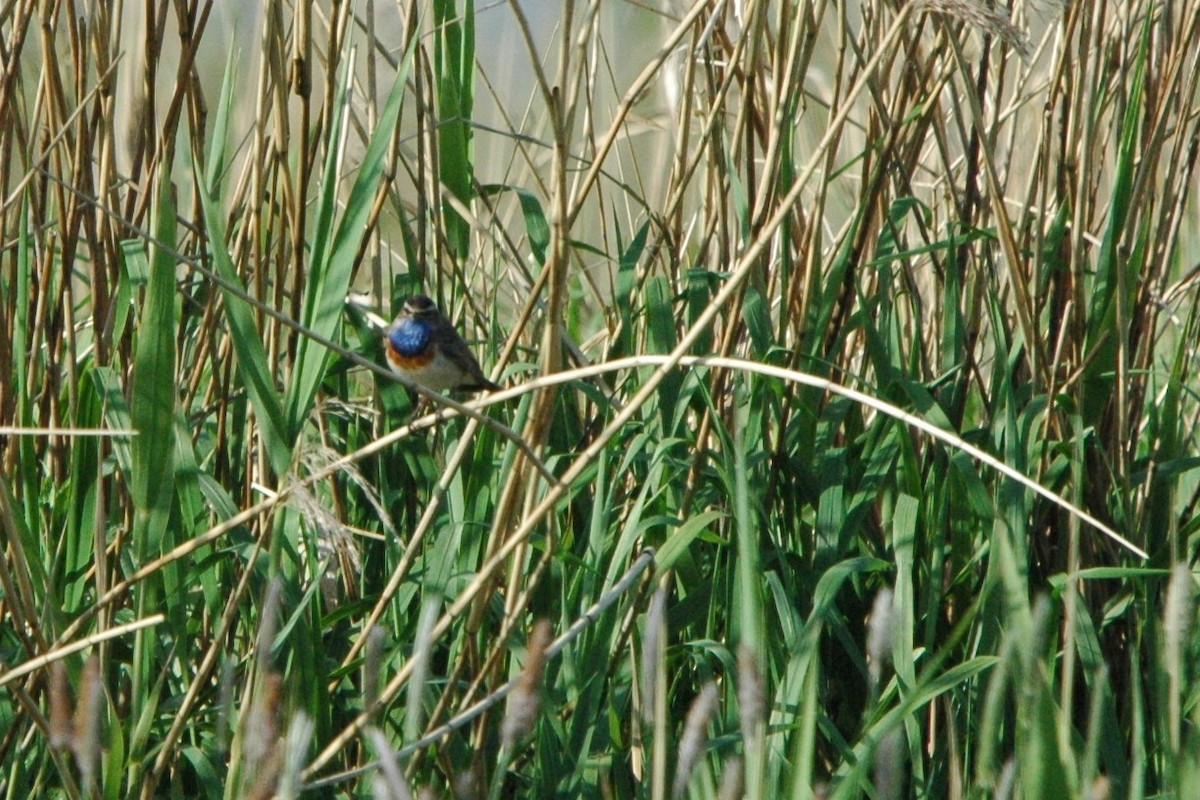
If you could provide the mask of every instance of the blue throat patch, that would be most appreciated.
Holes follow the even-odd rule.
[[[389,335],[390,344],[401,357],[412,358],[419,356],[425,352],[431,341],[431,326],[419,320],[409,319],[400,323]]]

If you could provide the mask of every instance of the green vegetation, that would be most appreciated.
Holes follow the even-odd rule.
[[[235,4],[0,1],[0,602],[0,797],[295,797],[1200,798],[1200,646],[1194,601],[1200,483],[1200,213],[1194,169],[1200,142],[1200,2],[1018,3],[1015,17],[980,0],[615,3],[344,2]],[[422,398],[385,369],[379,326],[416,290],[434,297],[506,390],[477,398]]]

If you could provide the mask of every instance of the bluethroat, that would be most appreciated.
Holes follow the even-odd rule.
[[[400,314],[386,332],[386,351],[388,363],[394,372],[417,384],[434,391],[495,391],[501,388],[486,377],[477,361],[449,319],[441,313],[429,297],[422,295],[415,295],[407,299]]]

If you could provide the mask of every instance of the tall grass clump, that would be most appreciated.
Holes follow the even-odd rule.
[[[0,796],[42,797],[1130,797],[1200,797],[1200,651],[1195,604],[1200,464],[1200,214],[1195,169],[1200,143],[1200,2],[994,3],[981,0],[600,3],[449,0],[153,4],[15,0],[0,7]],[[381,326],[417,291],[450,315],[502,392],[446,398],[396,379],[383,359]]]

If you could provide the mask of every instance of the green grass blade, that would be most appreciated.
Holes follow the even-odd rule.
[[[130,422],[138,433],[131,446],[130,494],[137,511],[134,542],[138,561],[157,555],[173,499],[174,473],[174,425],[176,401],[176,361],[175,338],[177,329],[175,281],[176,261],[169,252],[174,246],[177,221],[171,196],[173,189],[165,174],[160,180],[159,193],[153,212],[155,236],[164,246],[149,245],[150,275],[144,297],[137,339],[130,403]]]
[[[237,369],[255,413],[268,460],[276,475],[283,476],[289,471],[292,458],[292,438],[287,435],[281,401],[270,365],[251,309],[242,298],[225,287],[221,288]],[[233,95],[234,77],[231,54],[214,125],[215,132],[204,169],[197,165],[196,173],[206,175],[205,183],[197,192],[215,270],[230,285],[241,286],[240,278],[225,245],[227,240],[224,222],[217,199],[220,195],[220,183],[224,170],[224,143]]]
[[[1120,142],[1114,172],[1107,223],[1096,261],[1095,273],[1087,311],[1088,329],[1086,341],[1089,348],[1096,348],[1098,352],[1089,359],[1085,379],[1083,418],[1087,424],[1096,424],[1101,410],[1108,405],[1117,368],[1118,339],[1126,337],[1129,332],[1118,330],[1117,321],[1128,316],[1117,307],[1126,305],[1134,295],[1132,279],[1136,277],[1136,259],[1121,251],[1130,215],[1136,210],[1131,207],[1141,145],[1140,135],[1148,49],[1151,41],[1151,18],[1148,14],[1144,21],[1131,81],[1130,93],[1120,128]]]
[[[474,0],[464,0],[464,8],[459,11],[454,0],[435,0],[433,7],[438,33],[434,41],[434,55],[437,86],[439,179],[460,202],[469,205],[472,197],[474,176],[471,120],[474,106],[475,38]],[[447,202],[443,209],[447,237],[453,255],[460,260],[466,257],[469,247],[470,225]]]
[[[305,292],[301,323],[317,335],[331,340],[337,337],[357,257],[367,232],[367,226],[385,170],[405,93],[407,72],[412,56],[411,49],[406,55],[371,137],[335,233],[329,239],[324,224],[318,225]],[[304,337],[298,343],[295,366],[286,397],[287,430],[294,437],[298,435],[310,412],[320,385],[332,361],[323,345]],[[317,213],[318,219],[332,218],[339,175],[335,155],[337,148],[331,144]],[[339,108],[345,103],[350,75],[348,64],[340,95]],[[331,142],[335,141],[341,130],[339,122],[331,132]]]
[[[222,287],[226,319],[228,323],[238,372],[255,412],[264,446],[271,466],[277,475],[284,475],[289,471],[292,458],[292,438],[287,436],[280,399],[262,342],[250,308],[238,295]],[[214,196],[206,187],[198,192],[207,236],[212,246],[213,263],[217,272],[230,284],[236,286],[240,284],[235,267],[225,247],[225,230]]]

